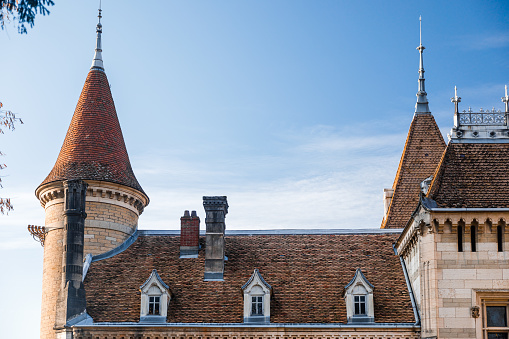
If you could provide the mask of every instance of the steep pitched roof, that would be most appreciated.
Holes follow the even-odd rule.
[[[450,142],[437,170],[427,196],[436,201],[438,207],[460,208],[509,208],[509,143],[454,143]]]
[[[242,286],[251,276],[254,268],[258,269],[272,289],[271,308],[271,323],[347,323],[346,307],[342,293],[358,267],[374,286],[375,321],[387,323],[415,323],[412,306],[400,260],[393,252],[392,245],[398,237],[399,233],[363,234],[319,235],[315,234],[297,235],[238,235],[226,237],[226,256],[224,281],[204,281],[204,238],[199,239],[202,246],[197,259],[179,259],[179,237],[168,235],[140,235],[128,249],[110,258],[92,263],[84,281],[87,299],[87,313],[97,322],[139,322],[141,298],[138,289],[153,269],[157,269],[162,279],[170,288],[172,296],[168,311],[167,322],[176,323],[243,323],[243,299]]]
[[[393,185],[394,193],[386,216],[382,222],[381,228],[403,228],[419,202],[420,183],[425,179],[434,173],[446,146],[443,138],[434,118],[431,114],[415,114],[409,130],[397,173]]]
[[[117,115],[106,74],[102,70],[92,69],[88,74],[63,144],[56,162],[53,168],[41,185],[51,182],[74,179],[83,179],[104,181],[121,184],[138,190],[144,193],[132,170]]]

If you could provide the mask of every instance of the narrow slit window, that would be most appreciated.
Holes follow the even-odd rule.
[[[463,228],[462,226],[458,226],[457,228],[457,232],[458,238],[457,236],[458,244],[458,252],[463,252]]]
[[[503,228],[500,224],[498,227],[497,225],[497,238],[498,252],[503,252]]]
[[[476,228],[475,226],[471,226],[471,250],[472,252],[476,252]]]

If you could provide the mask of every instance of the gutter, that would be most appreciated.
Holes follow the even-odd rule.
[[[428,208],[429,211],[438,212],[485,212],[483,211],[490,212],[509,212],[509,208],[441,208],[435,207],[437,208]]]
[[[406,265],[402,257],[403,256],[398,256],[400,260],[404,274],[409,294],[411,299],[414,316],[416,321],[414,325],[420,327],[420,317],[416,304],[415,300],[412,286],[409,279],[406,267]],[[394,244],[393,245],[393,249],[396,255],[398,255],[397,251]]]
[[[304,323],[268,323],[264,324],[246,323],[151,323],[129,322],[114,322],[88,323],[85,321],[82,323],[78,323],[73,326],[77,328],[85,328],[89,327],[98,328],[121,327],[127,328],[130,327],[143,328],[147,327],[158,328],[175,328],[179,327],[196,328],[208,328],[212,327],[227,328],[322,328],[326,329],[331,328],[360,329],[367,329],[374,328],[378,329],[383,328],[420,329],[419,325],[408,323],[383,323],[361,324],[348,324]]]

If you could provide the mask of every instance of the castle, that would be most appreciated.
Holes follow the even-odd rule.
[[[108,339],[178,339],[417,338],[509,338],[509,266],[508,262],[509,174],[509,95],[504,95],[505,111],[459,111],[460,96],[454,95],[454,124],[446,144],[429,109],[425,85],[422,42],[418,47],[420,58],[417,100],[414,115],[392,188],[384,190],[385,214],[380,229],[275,230],[271,231],[226,231],[226,216],[229,208],[226,196],[204,196],[205,231],[200,231],[200,219],[195,211],[182,213],[180,232],[137,230],[138,219],[149,202],[131,167],[102,60],[101,25],[99,20],[94,58],[61,150],[53,169],[35,192],[45,211],[45,227],[29,227],[44,245],[43,291],[41,317],[41,338]]]

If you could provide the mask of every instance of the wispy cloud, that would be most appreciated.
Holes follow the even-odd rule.
[[[177,177],[168,178],[169,182],[145,187],[152,201],[140,223],[143,228],[179,228],[179,218],[185,209],[195,209],[202,215],[201,199],[202,195],[227,195],[230,206],[228,218],[228,227],[238,229],[297,228],[330,228],[379,227],[383,212],[381,196],[383,188],[392,184],[397,164],[405,138],[405,134],[372,134],[365,130],[357,136],[326,126],[319,126],[305,130],[281,133],[283,139],[289,140],[288,144],[268,155],[257,155],[243,154],[235,161],[230,161],[211,171],[205,166],[179,160]],[[155,170],[171,166],[163,162],[157,164]],[[181,180],[187,184],[175,185],[172,180]],[[236,178],[229,177],[226,173],[236,173]]]
[[[509,46],[509,32],[491,32],[489,33],[479,34],[464,36],[461,40],[460,45],[464,48],[468,50],[484,50],[502,48]]]

